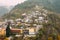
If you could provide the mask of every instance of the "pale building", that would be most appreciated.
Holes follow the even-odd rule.
[[[35,33],[35,28],[30,28],[29,31],[29,35],[34,35]]]
[[[39,17],[39,20],[44,20],[44,17]]]

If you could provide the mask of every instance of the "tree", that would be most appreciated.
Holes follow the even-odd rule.
[[[6,29],[6,37],[9,37],[11,35],[10,24],[9,22]]]

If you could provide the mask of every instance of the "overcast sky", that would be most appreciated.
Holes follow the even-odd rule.
[[[17,3],[21,3],[27,0],[0,0],[0,6],[9,6],[19,4]]]

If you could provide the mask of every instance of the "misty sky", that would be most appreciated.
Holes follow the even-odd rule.
[[[0,0],[0,6],[9,6],[19,4],[17,3],[21,3],[27,0]]]

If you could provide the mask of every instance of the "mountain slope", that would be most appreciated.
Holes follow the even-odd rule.
[[[37,4],[39,7],[43,7],[44,9],[49,10],[55,12],[60,12],[59,10],[60,10],[59,8],[58,9],[56,5],[58,4],[58,6],[59,6],[58,2],[59,3],[58,1],[60,0],[55,1],[57,0],[28,0],[23,3],[19,4],[18,4],[9,12],[10,13],[6,15],[5,13],[4,17],[7,18],[20,18],[22,13],[28,13],[26,12],[37,10],[35,9],[34,9]],[[56,3],[57,1],[58,3]]]
[[[6,6],[0,6],[0,16],[2,16],[10,11],[13,7],[13,6],[8,7]]]
[[[28,0],[23,3],[16,5],[14,9],[17,8],[23,9],[26,8],[30,8],[30,6],[37,5],[43,6],[47,9],[52,11],[59,12],[60,14],[60,1],[58,0]]]
[[[5,6],[4,6],[0,6],[0,16],[1,16],[9,11],[8,10]]]

